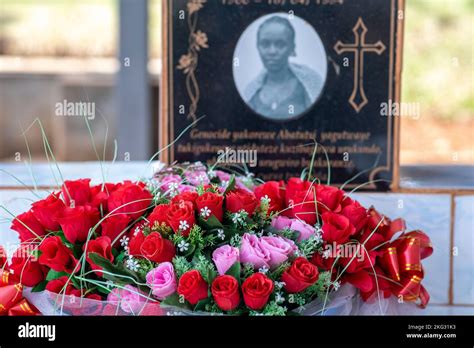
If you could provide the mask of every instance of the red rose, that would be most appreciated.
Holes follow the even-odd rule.
[[[82,180],[69,181],[65,181],[62,187],[62,192],[64,200],[67,206],[71,207],[75,207],[84,205],[89,202],[91,197],[90,184],[91,179],[80,179]]]
[[[204,299],[208,298],[208,285],[205,281],[198,270],[192,270],[183,274],[179,280],[178,289],[178,294],[183,296],[187,301],[193,305]]]
[[[86,261],[88,262],[92,269],[96,271],[95,273],[100,277],[102,276],[102,272],[99,271],[103,269],[91,261],[89,254],[95,253],[113,263],[114,257],[111,250],[111,241],[109,237],[103,236],[98,238],[94,240],[90,240],[87,244],[84,244],[83,249],[86,255]]]
[[[252,215],[256,208],[258,204],[258,202],[254,194],[241,189],[237,189],[230,192],[226,195],[226,209],[232,213],[236,213],[244,209],[249,215]]]
[[[272,280],[263,274],[259,272],[260,273],[255,273],[245,280],[242,285],[242,290],[245,304],[251,309],[256,310],[260,310],[268,303],[269,297],[273,291],[274,287]]]
[[[144,214],[150,205],[153,198],[151,194],[143,185],[134,183],[127,181],[111,194],[108,200],[108,210],[114,214],[120,213],[127,214],[132,219],[136,219]]]
[[[90,205],[99,209],[102,208],[104,214],[108,212],[107,209],[107,201],[111,193],[115,191],[121,185],[111,183],[107,183],[103,186],[102,184],[91,187],[90,192],[91,190],[91,196]]]
[[[60,226],[56,219],[61,215],[63,211],[66,207],[61,199],[60,200],[57,194],[53,193],[43,200],[38,201],[32,204],[32,213],[45,229],[51,231],[59,231]]]
[[[193,203],[195,209],[196,207],[196,200],[198,197],[199,196],[197,192],[193,191],[186,191],[175,196],[171,201],[171,203],[178,203],[182,201],[187,201]]]
[[[11,229],[15,231],[19,234],[19,238],[21,242],[25,242],[34,240],[45,235],[46,233],[43,227],[31,211],[29,211],[24,213],[17,216],[12,222]]]
[[[282,274],[281,279],[285,284],[284,286],[286,291],[289,293],[297,293],[301,292],[307,288],[315,283],[318,279],[319,275],[317,267],[315,266],[306,259],[302,257],[298,257],[288,269]]]
[[[319,214],[328,211],[336,212],[337,213],[341,211],[341,203],[344,197],[345,192],[335,187],[323,185],[317,185],[316,188],[316,196],[318,203],[318,210]]]
[[[47,266],[54,270],[58,272],[64,271],[68,273],[72,273],[78,271],[78,261],[74,257],[70,249],[66,247],[58,236],[52,236],[43,240],[39,248],[41,254],[39,258],[39,263],[43,265]]]
[[[210,210],[210,215],[214,215],[221,223],[223,219],[223,200],[224,200],[223,196],[210,192],[206,192],[197,198],[196,201],[197,208],[199,213],[206,208]]]
[[[10,269],[13,273],[16,279],[22,284],[29,287],[33,287],[35,286],[44,280],[47,273],[47,268],[39,264],[37,258],[31,255],[31,248],[27,245],[21,245],[15,252],[12,257],[11,262]]]
[[[104,221],[101,224],[101,236],[105,236],[109,237],[113,244],[112,246],[115,247],[119,244],[122,237],[127,234],[126,232],[128,225],[131,221],[129,216],[121,214],[119,215],[114,215],[106,217]]]
[[[307,181],[304,181],[299,178],[290,178],[287,183],[284,190],[285,192],[285,202],[287,206],[290,206],[292,201],[294,200],[294,197],[297,192],[302,191],[306,192],[312,186],[313,186],[311,182]]]
[[[169,209],[167,213],[167,218],[171,226],[175,233],[180,233],[184,236],[187,237],[189,234],[193,225],[195,224],[195,216],[193,204],[190,202],[186,202],[182,201],[182,202],[176,204],[171,204]]]
[[[322,219],[323,223],[322,228],[323,233],[322,233],[324,241],[331,243],[335,242],[338,244],[343,244],[349,240],[349,237],[355,233],[355,227],[350,223],[349,219],[342,215],[330,212],[327,212],[322,215]]]
[[[239,286],[237,280],[233,277],[229,275],[223,275],[215,278],[213,282],[211,287],[211,291],[215,301],[219,308],[225,311],[229,311],[237,308],[240,302]]]
[[[158,205],[148,217],[149,224],[152,228],[153,227],[155,223],[161,224],[165,223],[167,226],[171,226],[170,225],[168,221],[167,214],[169,209],[169,205],[165,204],[160,204],[162,205]]]
[[[170,262],[174,258],[176,251],[173,243],[169,240],[163,238],[160,233],[154,232],[146,236],[141,246],[140,251],[141,255],[147,259],[153,262],[159,263],[164,262]]]
[[[62,277],[49,281],[46,286],[46,290],[57,294],[61,293],[67,295],[71,294],[71,292],[74,288],[71,281],[70,281],[68,276],[62,276]],[[67,287],[66,285],[67,282]]]
[[[88,205],[84,206],[78,206],[74,208],[68,208],[64,209],[62,216],[57,219],[63,231],[66,238],[70,243],[74,244],[77,242],[83,242],[87,239],[90,229],[98,223],[100,219],[100,215],[98,210]]]
[[[313,226],[317,221],[315,197],[315,187],[313,186],[307,190],[297,191],[290,202],[290,206],[292,206],[291,215],[296,218],[300,219]]]
[[[279,182],[273,181],[269,181],[262,185],[256,187],[254,192],[257,199],[259,202],[262,198],[267,197],[270,199],[269,208],[269,213],[274,212],[278,212],[283,210],[285,206],[284,191],[283,193]]]
[[[141,251],[141,245],[142,245],[145,238],[144,234],[140,231],[136,232],[135,229],[140,227],[133,227],[131,237],[129,243],[129,254],[133,256],[140,257],[142,256]]]
[[[315,252],[312,257],[310,261],[313,264],[320,269],[324,270],[325,271],[330,271],[332,268],[334,274],[337,270],[337,263],[334,262],[337,260],[336,257],[331,256],[326,258],[322,256],[322,254],[318,252]]]
[[[349,219],[350,223],[354,226],[357,232],[361,230],[366,224],[368,219],[368,215],[367,210],[356,201],[351,200],[350,198],[346,198],[347,203],[342,209],[341,214]]]

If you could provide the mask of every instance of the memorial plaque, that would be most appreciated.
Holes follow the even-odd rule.
[[[163,3],[164,41],[160,133],[160,143],[162,147],[174,142],[162,156],[163,161],[192,161],[215,162],[223,152],[227,162],[237,161],[247,154],[247,166],[263,180],[277,180],[300,175],[302,170],[310,166],[315,143],[319,143],[313,165],[312,173],[323,182],[338,185],[348,182],[344,187],[384,191],[398,187],[398,146],[399,118],[391,113],[399,102],[403,19],[403,2],[397,0],[166,0]],[[197,123],[182,135],[183,130],[198,119]],[[329,158],[330,175],[326,158]],[[254,161],[249,154],[256,154]]]

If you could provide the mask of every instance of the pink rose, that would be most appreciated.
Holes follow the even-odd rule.
[[[299,219],[294,219],[291,224],[289,228],[292,230],[299,232],[298,240],[296,241],[300,242],[308,239],[313,235],[315,234],[315,229],[310,225],[303,221],[297,220]]]
[[[273,217],[271,224],[271,226],[278,230],[282,230],[286,228],[290,228],[291,224],[293,221],[294,220],[284,216],[278,216],[274,218]]]
[[[270,259],[269,264],[272,269],[289,259],[287,258],[295,252],[297,248],[294,242],[288,239],[282,237],[276,236],[268,236],[260,238],[260,245],[270,253]]]
[[[124,289],[114,289],[108,296],[107,301],[108,301],[114,304],[120,304],[122,310],[127,313],[131,313],[137,315],[143,308],[145,304],[146,298],[144,294],[138,289],[130,285],[125,285]]]
[[[177,189],[180,194],[182,193],[189,192],[195,192],[196,190],[196,188],[192,186],[189,185],[179,184]]]
[[[217,177],[218,177],[220,181],[229,181],[231,176],[231,175],[223,171],[217,170],[216,169],[215,173]]]
[[[189,184],[193,186],[206,185],[210,183],[209,177],[205,171],[189,171],[184,174]]]
[[[162,190],[167,191],[171,190],[170,189],[170,185],[172,184],[176,184],[176,187],[180,184],[182,183],[182,178],[178,175],[167,175],[160,179],[159,181],[161,185]]]
[[[268,250],[262,246],[258,237],[254,235],[247,233],[243,235],[240,250],[240,259],[241,263],[248,263],[254,265],[254,269],[258,269],[265,266],[265,267],[269,268],[269,264],[271,257],[269,250]]]
[[[224,275],[232,266],[234,264],[239,261],[239,249],[232,247],[229,245],[225,245],[218,248],[213,252],[212,257],[215,264],[220,275]]]
[[[163,300],[167,297],[175,293],[177,289],[177,283],[174,268],[171,262],[163,262],[157,267],[149,272],[146,276],[146,280],[147,284],[152,290],[153,295],[158,299]]]

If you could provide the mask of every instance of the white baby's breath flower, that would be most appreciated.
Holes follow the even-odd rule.
[[[232,214],[232,221],[236,224],[243,222],[242,214],[239,212]]]
[[[188,250],[189,246],[189,243],[188,243],[183,240],[177,245],[180,251],[180,252],[184,252]]]
[[[221,182],[221,187],[227,188],[226,187],[228,186],[229,182],[224,180]]]
[[[217,232],[217,237],[221,239],[222,240],[226,239],[225,238],[225,234],[223,229],[218,229]]]
[[[209,178],[211,179],[216,177],[217,176],[215,171],[213,170],[209,170],[208,173],[207,172]]]
[[[285,301],[285,299],[279,291],[278,294],[277,292],[275,296],[275,300],[277,303],[281,303]]]
[[[122,247],[127,247],[129,242],[129,237],[125,236],[124,236],[120,239],[120,243]]]
[[[338,291],[341,285],[339,281],[336,281],[332,283],[333,287],[335,291]]]
[[[189,227],[189,225],[187,221],[185,220],[183,220],[179,222],[179,230],[182,231],[186,231]]]
[[[286,282],[275,281],[277,282],[274,282],[275,287],[278,289],[280,289],[284,287],[285,283]]]
[[[259,272],[264,274],[268,273],[269,269],[267,268],[269,267],[263,266],[259,269]]]
[[[138,261],[136,260],[132,257],[130,257],[126,262],[126,267],[135,272],[137,272],[140,267]]]
[[[206,206],[205,207],[200,209],[200,215],[204,218],[208,218],[211,214],[211,210]]]
[[[268,196],[268,195],[263,196],[265,197],[261,197],[261,202],[266,205],[269,205],[271,201],[271,200]]]

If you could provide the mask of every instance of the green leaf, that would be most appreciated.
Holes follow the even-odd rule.
[[[45,280],[41,282],[34,287],[32,288],[32,292],[40,292],[44,291],[46,286],[48,282],[49,281]]]
[[[229,183],[223,195],[224,197],[231,191],[235,189],[235,183],[236,185],[235,176],[234,174],[230,177]]]
[[[213,215],[212,215],[206,220],[204,220],[201,216],[199,219],[199,224],[207,230],[210,230],[223,229],[224,227],[218,219]]]
[[[136,274],[132,272],[127,269],[121,264],[114,265],[108,260],[96,253],[90,253],[89,257],[93,263],[100,267],[105,271],[112,273],[112,275],[103,273],[103,277],[109,280],[116,281],[128,284],[135,284],[131,279],[127,278],[119,277],[122,276],[130,277],[141,283],[145,281]]]
[[[162,301],[161,304],[163,307],[170,306],[177,307],[190,310],[191,309],[189,303],[186,301],[180,301],[180,297],[177,293],[173,293],[175,294],[169,296]]]
[[[206,305],[211,303],[211,298],[209,297],[205,299],[200,301],[195,305],[194,310],[195,312],[200,311],[206,311]]]
[[[52,269],[51,268],[47,275],[46,280],[46,281],[50,281],[61,278],[63,276],[69,276],[69,274],[65,272],[58,272]]]
[[[241,266],[240,262],[236,262],[227,270],[226,275],[229,275],[233,277],[241,284],[241,279],[240,275],[241,271]]]

